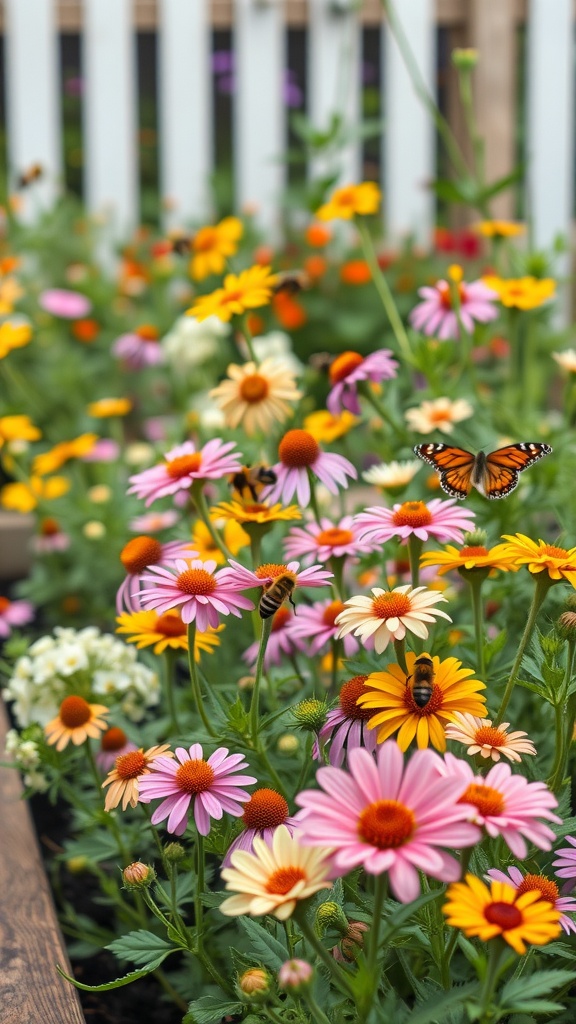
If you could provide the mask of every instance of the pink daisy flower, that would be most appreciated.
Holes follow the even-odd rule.
[[[92,304],[86,296],[80,293],[65,289],[47,289],[40,294],[38,301],[41,308],[54,315],[66,319],[77,319],[85,317],[92,310]]]
[[[576,879],[576,838],[566,835],[565,840],[571,845],[567,847],[563,847],[556,850],[557,859],[552,862],[552,866],[557,869],[555,873],[559,878]],[[567,892],[574,888],[574,882],[564,884],[563,891]]]
[[[326,487],[333,494],[338,493],[338,487],[347,488],[348,484],[347,477],[357,479],[357,472],[353,465],[341,455],[323,452],[312,434],[303,429],[292,429],[285,434],[279,444],[279,452],[280,462],[273,467],[278,481],[263,493],[263,498],[271,504],[280,500],[288,505],[295,493],[301,506],[306,507],[310,502],[311,491],[308,471],[312,472]]]
[[[549,850],[555,838],[553,831],[540,819],[561,823],[561,819],[550,809],[557,806],[557,800],[542,781],[529,782],[525,777],[513,774],[509,765],[501,762],[493,766],[486,776],[476,775],[470,765],[448,753],[444,756],[443,771],[447,777],[460,779],[463,784],[460,799],[462,805],[471,805],[470,820],[483,827],[488,835],[493,838],[501,835],[517,859],[526,859],[528,849],[524,836],[540,849]]]
[[[475,844],[480,838],[481,832],[467,820],[466,807],[457,802],[462,791],[460,781],[440,774],[441,761],[437,754],[427,749],[416,751],[405,768],[402,753],[395,741],[387,741],[378,749],[377,760],[366,749],[356,748],[348,752],[348,770],[331,766],[319,768],[316,778],[323,792],[308,790],[296,796],[296,803],[304,810],[297,815],[303,845],[333,847],[332,861],[336,871],[343,875],[360,866],[373,875],[389,872],[391,890],[400,902],[411,902],[420,895],[419,871],[445,882],[458,880],[461,872],[460,864],[442,848],[458,849]]]
[[[172,527],[179,521],[180,517],[179,513],[174,509],[170,509],[160,512],[149,512],[133,518],[129,522],[129,529],[133,532],[141,534],[156,533]]]
[[[0,638],[6,638],[11,634],[13,627],[18,627],[26,624],[34,618],[34,607],[30,602],[23,600],[10,601],[7,597],[0,596]]]
[[[131,486],[126,493],[135,494],[140,498],[146,498],[146,506],[161,497],[174,494],[181,490],[189,490],[195,480],[218,479],[236,472],[242,467],[238,454],[232,454],[231,450],[236,447],[234,442],[223,443],[220,439],[212,439],[199,452],[192,441],[187,441],[166,453],[164,462],[129,478]]]
[[[180,558],[192,558],[198,554],[192,547],[192,543],[183,541],[173,541],[164,544],[152,537],[141,535],[130,540],[124,547],[120,555],[120,559],[128,574],[117,591],[116,604],[117,614],[121,615],[124,610],[134,612],[142,610],[139,595],[145,571],[155,565]]]
[[[420,501],[410,501],[393,505],[392,509],[381,507],[371,507],[353,517],[362,542],[371,542],[375,545],[380,545],[393,538],[407,539],[412,535],[422,541],[427,541],[431,537],[441,542],[452,540],[462,544],[464,537],[464,532],[468,531],[475,514],[470,510],[459,506],[456,499],[434,499],[427,503]]]
[[[242,813],[242,804],[250,799],[249,793],[240,787],[258,782],[255,777],[234,774],[248,767],[243,754],[230,754],[227,748],[218,748],[208,759],[204,759],[202,746],[196,742],[187,750],[182,747],[175,748],[175,759],[162,755],[156,758],[150,763],[151,772],[139,778],[139,802],[148,803],[154,799],[165,798],[152,814],[151,822],[154,826],[167,818],[167,831],[181,836],[187,827],[190,804],[193,800],[193,815],[197,830],[203,836],[209,835],[211,818],[221,821],[224,811],[238,818]]]
[[[480,280],[469,283],[462,282],[456,285],[459,295],[459,311],[454,310],[452,286],[445,280],[438,280],[434,286],[426,286],[419,289],[418,293],[424,300],[413,309],[409,317],[410,325],[427,335],[435,335],[439,340],[458,339],[460,331],[458,316],[467,332],[474,333],[475,321],[486,323],[495,319],[499,314],[495,305],[498,295]]]
[[[540,891],[542,899],[551,902],[555,909],[561,912],[559,923],[567,934],[571,932],[576,932],[576,923],[567,913],[576,913],[576,899],[572,897],[560,897],[558,887],[553,880],[544,875],[524,874],[516,866],[510,866],[507,873],[497,869],[491,869],[486,873],[489,878],[510,885],[520,894],[530,891]]]
[[[164,351],[159,343],[159,331],[151,325],[145,324],[131,332],[126,333],[118,337],[112,346],[112,353],[125,364],[126,368],[137,371],[147,366],[159,365],[165,361]]]
[[[299,605],[297,616],[293,618],[289,626],[290,637],[298,641],[309,641],[309,654],[315,655],[337,638],[339,627],[335,624],[337,616],[346,609],[342,601],[329,599],[310,605]],[[343,639],[343,648],[345,657],[350,658],[358,652],[360,646],[358,640],[351,634],[347,634]],[[373,642],[370,637],[365,645],[366,649],[373,649]]]
[[[264,657],[264,671],[267,672],[271,666],[281,664],[286,658],[300,651],[305,652],[305,646],[291,634],[291,626],[295,619],[293,611],[283,605],[273,616],[271,632]],[[260,641],[256,641],[243,653],[242,658],[248,665],[251,670],[255,670],[260,645]]]
[[[199,631],[204,632],[210,627],[216,628],[219,624],[219,615],[231,614],[241,618],[241,609],[250,610],[254,608],[253,602],[237,592],[241,589],[230,576],[227,568],[215,572],[217,564],[215,560],[202,561],[198,559],[192,560],[177,559],[170,568],[158,565],[150,567],[150,573],[142,576],[142,582],[151,584],[150,588],[141,591],[140,598],[143,608],[156,610],[161,614],[180,605],[181,619],[187,624],[195,620]]]
[[[275,829],[283,824],[292,836],[297,829],[298,824],[295,818],[290,816],[287,802],[281,794],[274,790],[266,788],[262,788],[254,791],[242,810],[243,830],[232,843],[228,849],[222,863],[222,869],[231,866],[232,854],[239,849],[250,853],[254,852],[254,839],[259,838],[271,847]]]
[[[328,396],[326,404],[330,413],[335,416],[346,410],[358,416],[362,413],[358,398],[358,384],[367,381],[377,383],[396,377],[398,364],[390,350],[383,349],[373,352],[365,357],[354,351],[347,351],[337,356],[330,365],[329,374],[332,389]]]
[[[343,684],[340,690],[338,707],[329,711],[326,720],[319,733],[312,750],[312,756],[317,760],[321,760],[324,747],[329,743],[329,761],[332,766],[341,767],[350,751],[359,747],[364,747],[372,754],[377,748],[377,731],[367,729],[367,721],[371,717],[367,709],[357,705],[358,696],[366,691],[365,683],[369,676],[360,675],[352,678]]]
[[[285,564],[277,563],[265,563],[253,571],[246,568],[230,558],[227,568],[221,570],[237,589],[264,587],[273,582],[277,577],[291,574],[294,578],[294,587],[318,587],[328,585],[328,581],[333,578],[333,574],[319,565],[313,565],[299,572],[300,564],[297,560]]]
[[[326,518],[321,518],[321,523],[311,522],[305,528],[296,527],[290,530],[284,541],[284,550],[286,558],[299,558],[306,555],[307,561],[327,562],[331,557],[342,558],[366,554],[374,550],[375,545],[359,539],[360,529],[352,516],[345,516],[336,524]]]

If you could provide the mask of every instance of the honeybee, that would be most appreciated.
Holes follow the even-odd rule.
[[[23,189],[29,186],[34,182],[41,178],[44,172],[43,168],[39,163],[35,163],[18,175],[16,185],[17,189]]]
[[[295,608],[292,596],[296,583],[292,574],[284,574],[277,577],[264,587],[264,591],[260,599],[258,608],[261,619],[266,619],[274,615],[286,600]]]
[[[424,654],[415,659],[414,665],[413,674],[406,677],[406,687],[411,687],[412,696],[417,707],[422,708],[426,707],[431,698],[433,692],[434,686],[435,673],[433,669],[433,662],[429,655]]]
[[[276,274],[276,282],[273,288],[273,294],[277,295],[281,293],[292,296],[305,289],[309,288],[311,284],[311,280],[306,271],[299,269],[281,272]]]
[[[172,246],[172,250],[181,256],[186,256],[190,253],[192,245],[192,238],[183,234],[179,234],[169,238]]]
[[[243,500],[251,500],[257,502],[259,495],[264,488],[275,484],[277,480],[277,476],[274,470],[261,464],[251,467],[243,467],[237,472],[230,477],[230,485],[234,491],[236,491]]]

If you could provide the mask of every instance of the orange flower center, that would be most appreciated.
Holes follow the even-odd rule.
[[[329,370],[329,376],[332,386],[340,382],[361,365],[365,358],[358,353],[353,351],[346,351],[335,358],[331,364]]]
[[[259,830],[276,827],[285,822],[289,813],[288,805],[285,799],[273,789],[263,788],[254,792],[249,801],[244,807],[242,817],[246,828]]]
[[[157,342],[159,338],[159,332],[157,328],[150,324],[142,324],[137,328],[135,332],[142,341],[147,342]]]
[[[240,302],[243,298],[243,293],[241,289],[236,289],[238,290],[225,292],[219,301],[219,305],[224,306],[230,303]]]
[[[252,504],[247,504],[243,506],[243,510],[245,513],[257,515],[259,513],[268,512],[269,508],[266,504],[260,503],[254,503]]]
[[[120,779],[126,781],[137,778],[144,771],[148,763],[142,749],[130,752],[120,756],[116,759],[115,766],[115,770]]]
[[[167,463],[166,468],[169,476],[175,479],[179,479],[193,473],[198,471],[202,462],[202,455],[199,451],[194,453],[180,456],[175,458]]]
[[[319,445],[309,432],[301,429],[296,429],[286,432],[279,445],[279,456],[282,463],[289,468],[304,468],[313,465],[320,453]]]
[[[299,867],[291,867],[286,867],[280,868],[271,874],[265,886],[266,891],[272,894],[279,895],[286,895],[298,882],[306,879],[306,873]]]
[[[144,535],[141,535],[130,540],[123,549],[120,555],[120,559],[128,574],[138,574],[144,571],[148,566],[156,564],[161,560],[162,554],[162,545],[158,540]]]
[[[320,546],[324,545],[333,546],[341,546],[352,543],[354,539],[352,531],[334,527],[320,532],[316,537],[316,543]]]
[[[274,615],[272,623],[272,631],[273,633],[282,629],[290,619],[292,617],[292,613],[284,607],[280,607]]]
[[[260,579],[265,579],[269,577],[275,578],[279,576],[287,573],[287,568],[286,564],[266,563],[256,568],[255,575]]]
[[[420,501],[409,501],[402,504],[394,513],[392,517],[392,522],[397,526],[408,526],[416,528],[428,525],[432,522],[432,515],[424,502]]]
[[[373,615],[384,620],[392,618],[399,618],[409,612],[411,608],[411,604],[409,599],[405,594],[399,593],[389,592],[380,595],[374,598],[372,603]]]
[[[60,705],[60,719],[64,726],[69,729],[73,729],[81,726],[88,722],[92,716],[90,705],[81,697],[73,695],[65,698]]]
[[[218,234],[215,228],[211,227],[204,227],[199,230],[192,241],[192,246],[195,252],[207,252],[217,247]]]
[[[437,284],[437,288],[440,298],[441,304],[444,310],[449,311],[453,309],[452,290],[448,284]],[[463,285],[459,283],[458,287],[459,301],[461,305],[466,300],[466,293]]]
[[[557,884],[552,880],[541,874],[527,874],[523,879],[517,889],[517,896],[530,891],[539,891],[543,899],[550,902],[554,905],[559,896],[559,890]]]
[[[474,556],[485,556],[489,554],[488,550],[482,546],[466,546],[461,548],[460,552],[460,556],[463,558]]]
[[[554,558],[566,559],[568,552],[564,549],[550,545],[544,545],[539,553],[550,556]]]
[[[203,569],[188,569],[178,575],[175,581],[176,586],[182,591],[192,596],[201,595],[207,595],[213,593],[217,586],[217,582],[212,574]]]
[[[322,623],[328,627],[334,627],[336,618],[345,608],[343,602],[336,600],[329,604],[323,612],[322,617]]]
[[[246,376],[242,381],[239,388],[240,397],[249,404],[256,404],[262,401],[268,396],[269,390],[269,383],[262,375],[255,373]]]
[[[500,747],[506,744],[507,738],[505,732],[494,727],[483,726],[476,730],[474,739],[476,744],[480,746]]]
[[[394,800],[379,800],[365,807],[360,816],[358,822],[358,835],[360,840],[379,849],[389,849],[397,848],[403,845],[412,837],[415,827],[415,818],[413,812],[404,805]]]
[[[112,727],[105,732],[101,738],[101,748],[105,751],[113,751],[121,749],[127,743],[127,737],[124,731],[118,727]]]
[[[179,787],[186,792],[192,794],[196,794],[207,791],[213,783],[215,776],[213,769],[204,759],[192,759],[183,763],[178,769],[175,776],[176,781]]]
[[[183,622],[177,612],[168,612],[159,616],[155,626],[154,631],[162,634],[168,637],[176,637],[185,635],[187,631],[187,627]]]
[[[344,715],[348,718],[362,720],[367,720],[372,717],[375,709],[358,706],[357,700],[360,695],[366,692],[366,688],[365,683],[368,677],[367,675],[358,675],[350,679],[342,685],[339,695],[339,705]]]
[[[11,602],[4,596],[0,596],[0,614],[5,613],[10,606]]]
[[[354,187],[347,188],[349,189],[344,188],[339,190],[338,194],[332,197],[332,201],[335,205],[345,207],[354,206],[356,191]]]
[[[40,532],[42,536],[54,536],[60,532],[60,527],[57,521],[51,517],[47,517],[41,521],[40,528]]]
[[[503,811],[505,806],[504,799],[501,793],[495,789],[487,785],[480,783],[471,783],[458,801],[458,803],[469,803],[476,807],[483,817],[488,817],[499,816]]]
[[[434,684],[431,696],[429,700],[424,707],[420,707],[414,699],[411,687],[407,686],[404,693],[404,704],[406,708],[410,713],[425,717],[435,714],[442,708],[444,700],[444,694],[442,689],[436,684]]]
[[[513,904],[502,902],[494,902],[487,905],[484,909],[484,917],[490,924],[494,924],[500,927],[504,931],[510,930],[516,928],[522,923],[523,919],[522,914],[518,907]]]

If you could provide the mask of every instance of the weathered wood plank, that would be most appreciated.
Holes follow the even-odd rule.
[[[22,790],[18,774],[10,769],[0,769],[0,815],[2,822],[2,842],[0,864],[0,1014],[1,1024],[85,1024],[85,1018],[75,989],[57,974],[54,964],[59,963],[70,970],[27,804],[20,799]],[[0,750],[4,750],[8,721],[4,705],[0,700]]]

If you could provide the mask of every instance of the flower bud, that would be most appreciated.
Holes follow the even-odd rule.
[[[278,738],[277,748],[280,753],[287,754],[295,753],[300,748],[300,742],[297,736],[287,733]]]
[[[134,889],[147,888],[155,881],[156,873],[153,867],[140,862],[135,862],[127,866],[123,871],[123,881],[127,889]]]
[[[297,992],[310,985],[313,974],[313,967],[306,961],[299,959],[291,959],[282,964],[278,974],[278,983],[280,988],[284,989],[288,989],[293,992]]]
[[[175,842],[170,842],[164,848],[164,856],[169,863],[175,864],[182,860],[186,855],[186,851],[182,844]]]
[[[473,48],[456,48],[452,50],[451,58],[453,65],[460,70],[471,70],[477,65],[479,58],[479,51]]]
[[[252,1002],[261,1001],[267,997],[270,991],[271,978],[267,971],[261,968],[254,968],[245,971],[238,979],[238,987],[240,994]]]
[[[464,533],[463,546],[468,547],[486,547],[487,539],[487,534],[485,530],[481,529],[476,529],[472,531]]]
[[[558,634],[563,640],[572,641],[576,641],[576,611],[565,611],[560,616],[557,623],[557,630]]]
[[[292,714],[301,727],[307,731],[318,733],[325,723],[328,709],[325,702],[311,698],[302,701],[292,708]]]
[[[336,902],[330,901],[324,901],[318,908],[316,912],[315,925],[317,932],[321,935],[330,928],[336,929],[342,936],[346,935],[349,925],[348,920],[341,907]]]
[[[90,863],[89,859],[85,856],[75,856],[77,857],[72,857],[66,860],[66,869],[73,875],[80,875],[85,873]]]
[[[364,934],[369,930],[369,926],[363,922],[350,922],[347,933],[342,939],[340,945],[333,952],[335,959],[341,959],[347,962],[353,962],[364,945]]]
[[[565,602],[567,610],[576,612],[576,593],[571,594],[567,597]]]

